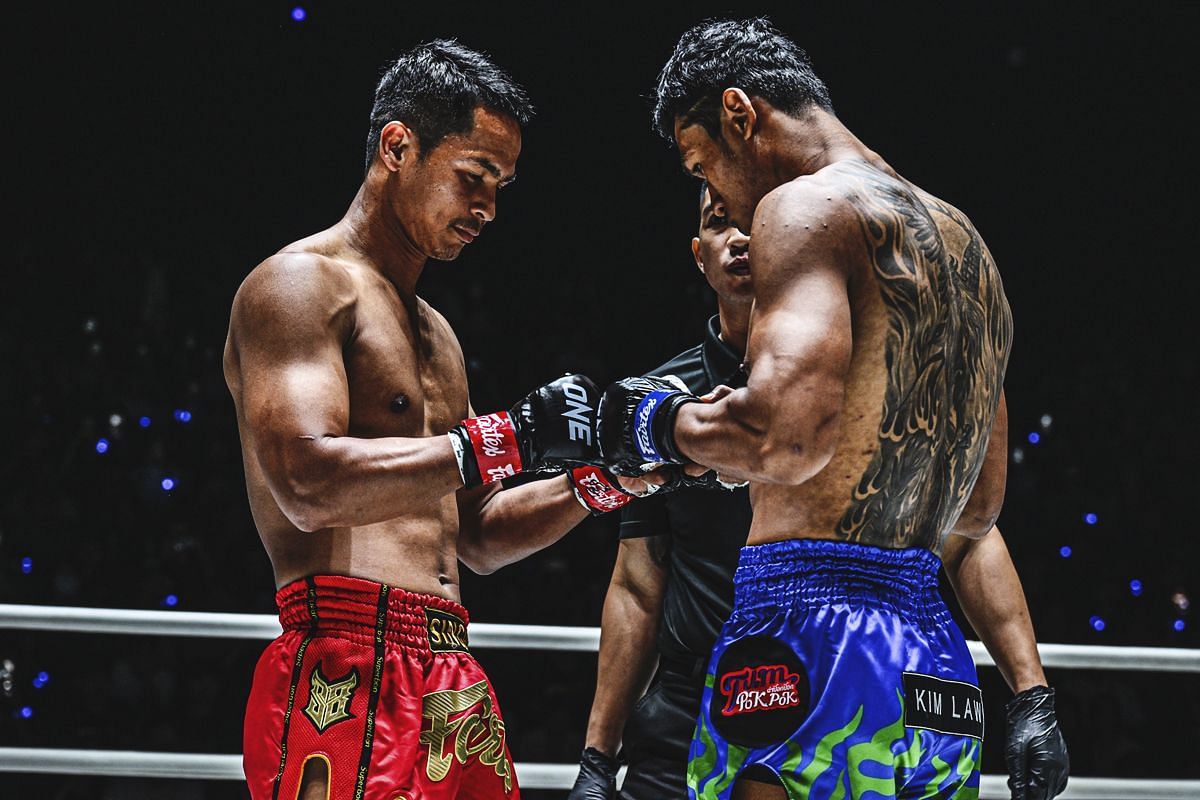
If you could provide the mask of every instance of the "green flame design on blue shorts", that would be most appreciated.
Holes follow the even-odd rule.
[[[690,800],[728,800],[739,774],[752,764],[776,774],[792,800],[882,800],[886,798],[978,798],[981,740],[905,725],[902,673],[907,671],[976,684],[975,669],[964,640],[936,590],[938,558],[924,549],[888,550],[840,542],[795,540],[745,548],[735,581],[738,602],[714,649],[688,763],[688,791]],[[766,714],[730,712],[717,670],[732,647],[740,663],[768,644],[763,663],[774,665],[783,651],[795,657],[782,673],[802,673],[797,708],[773,714],[794,714],[797,727],[764,745],[755,719],[767,720]]]

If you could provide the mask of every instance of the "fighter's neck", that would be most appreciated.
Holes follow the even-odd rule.
[[[361,261],[376,269],[393,283],[402,296],[414,297],[417,283],[428,259],[414,244],[397,220],[385,210],[382,196],[369,180],[363,183],[343,218],[336,227],[346,244]]]
[[[771,120],[777,131],[777,140],[773,147],[774,171],[779,184],[798,177],[812,174],[836,162],[851,159],[865,160],[890,171],[883,159],[863,143],[831,113],[814,108],[799,118],[775,112]]]

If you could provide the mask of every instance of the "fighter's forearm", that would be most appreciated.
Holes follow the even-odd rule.
[[[623,730],[633,705],[645,691],[655,668],[657,654],[655,644],[661,610],[661,591],[643,599],[615,579],[606,596],[603,613],[596,693],[589,717],[585,746],[594,748],[610,756],[615,756],[620,744]]]
[[[476,573],[488,573],[524,558],[556,542],[586,518],[587,512],[575,497],[567,477],[562,475],[551,479],[536,481],[491,494],[473,516],[464,513],[460,518],[459,559]]]
[[[307,531],[372,524],[436,506],[445,496],[463,485],[454,453],[447,436],[416,438],[389,437],[373,439],[327,436],[293,440],[259,457],[271,467],[267,471],[270,488],[281,509],[298,528]]]
[[[815,436],[806,436],[798,431],[797,419],[786,430],[765,411],[762,389],[743,388],[735,391],[718,401],[710,403],[688,403],[680,408],[676,417],[674,432],[675,444],[687,458],[732,479],[769,483],[798,484],[810,478],[828,462],[825,444],[817,444]]]
[[[991,655],[1011,689],[1016,692],[1047,683],[1038,652],[1034,631],[1020,580],[999,530],[994,527],[983,538],[971,540],[951,536],[954,546],[962,551],[945,562],[947,573],[965,615]]]

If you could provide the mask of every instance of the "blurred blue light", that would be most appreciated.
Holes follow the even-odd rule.
[[[49,681],[49,674],[45,671],[40,671],[35,677],[32,682],[33,687],[37,689],[43,688]]]
[[[109,448],[109,440],[102,438],[98,440],[95,446],[95,449],[98,454],[103,454],[107,452]]]
[[[191,421],[192,417],[191,412],[185,409],[176,409],[173,414],[175,420],[182,423],[187,423]]]
[[[33,569],[33,561],[31,557],[24,557],[21,562],[21,569],[22,573],[26,574],[30,574]]]
[[[1072,547],[1064,545],[1060,548],[1059,553],[1062,558],[1067,558],[1071,557],[1072,553]]]
[[[292,9],[291,14],[292,19],[297,22],[301,22],[305,20],[307,15],[305,10],[303,7],[297,6]]]
[[[1038,444],[1040,440],[1040,435],[1036,432],[1031,432],[1028,436],[1028,440],[1030,444]]]
[[[33,715],[33,710],[30,706],[25,706],[20,709],[20,714],[22,718],[27,719],[31,718]]]
[[[161,482],[161,486],[164,491],[170,491],[174,489],[176,485],[175,480],[171,478],[164,478]]]
[[[1181,619],[1176,619],[1173,624],[1173,629],[1177,632],[1182,632],[1186,626],[1185,621]]]
[[[164,598],[163,602],[166,606],[170,607],[174,607],[178,604],[179,600],[177,596],[173,594],[169,594]]]
[[[1106,626],[1105,620],[1098,616],[1091,616],[1090,621],[1091,627],[1098,632],[1104,630]]]
[[[1098,516],[1094,513],[1086,513],[1083,518],[1086,524],[1091,525],[1096,525],[1098,522]]]
[[[1137,579],[1134,579],[1130,581],[1129,585],[1131,593],[1136,597],[1141,596],[1143,592],[1143,585],[1141,581]]]
[[[143,428],[147,428],[151,426],[152,421],[149,416],[143,416],[139,418],[139,426]]]

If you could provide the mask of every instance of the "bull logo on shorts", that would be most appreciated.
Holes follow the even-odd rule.
[[[310,677],[310,695],[308,704],[304,707],[303,712],[311,721],[320,734],[335,723],[354,717],[349,711],[350,702],[359,680],[358,672],[353,669],[346,675],[339,679],[332,681],[325,677],[321,671],[321,664],[317,663]]]
[[[504,723],[495,711],[487,682],[481,681],[460,690],[441,690],[424,695],[422,699],[422,717],[430,722],[430,728],[420,733],[419,742],[429,748],[425,771],[429,779],[436,782],[446,778],[455,759],[462,766],[473,756],[477,756],[482,765],[494,767],[496,774],[503,779],[506,792],[511,791],[513,782],[511,765],[506,752]],[[451,745],[449,754],[445,752],[448,739]]]

